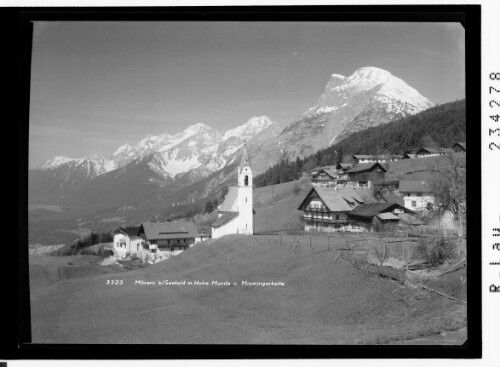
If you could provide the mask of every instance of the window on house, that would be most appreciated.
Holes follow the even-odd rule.
[[[246,174],[244,180],[244,185],[247,186],[248,186],[248,177]]]
[[[416,201],[412,201],[411,203],[412,207],[416,207]]]
[[[245,197],[245,201],[247,204],[247,197]]]

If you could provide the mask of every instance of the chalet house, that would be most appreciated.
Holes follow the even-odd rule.
[[[400,220],[400,215],[405,214],[413,214],[412,211],[399,204],[392,202],[387,202],[383,203],[369,203],[360,205],[348,213],[348,219],[353,226],[362,226],[370,230],[378,230],[382,228],[393,227],[398,225]]]
[[[456,152],[466,152],[466,143],[464,142],[457,142],[453,145],[452,149]]]
[[[362,231],[363,229],[351,225],[348,220],[348,213],[358,206],[368,202],[376,202],[371,190],[360,189],[356,190],[346,188],[342,189],[338,189],[322,187],[313,187],[297,209],[303,211],[302,218],[304,222],[304,228],[307,232],[312,230],[329,232],[340,231]]]
[[[199,235],[194,224],[190,222],[178,221],[159,222],[155,223],[151,222],[146,222],[142,224],[139,230],[139,235],[145,238],[149,244],[149,249],[151,252],[162,251],[171,251],[184,250],[194,244],[196,239]]]
[[[311,173],[311,182],[313,186],[329,186],[335,184],[338,176],[337,171],[332,167],[323,167]]]
[[[375,163],[373,162],[384,163],[393,161],[397,161],[403,157],[399,155],[353,155],[354,160],[357,164],[368,163]]]
[[[420,211],[425,210],[431,205],[435,204],[435,198],[431,191],[432,191],[427,181],[405,180],[400,180],[398,191],[404,195],[404,206],[409,209],[415,211]]]
[[[115,252],[118,257],[122,258],[132,253],[137,253],[145,248],[145,240],[140,235],[140,226],[130,226],[128,227],[119,227],[113,231],[113,248]]]
[[[353,165],[353,163],[338,163],[335,168],[336,168],[337,174],[337,181],[341,182],[345,182],[348,181],[349,177],[347,173],[347,172]]]
[[[387,170],[382,164],[376,162],[374,163],[366,163],[355,165],[351,167],[347,170],[348,180],[358,185],[367,185],[369,189],[373,182],[384,181]]]
[[[447,148],[438,148],[424,147],[419,149],[416,153],[418,157],[423,157],[438,156],[453,153],[454,151],[453,149]]]
[[[413,153],[405,153],[402,158],[403,159],[413,159],[418,157],[417,154]]]

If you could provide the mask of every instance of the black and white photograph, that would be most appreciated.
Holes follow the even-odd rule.
[[[461,21],[275,20],[271,16],[250,21],[224,20],[35,20],[32,26],[29,103],[27,229],[31,342],[37,344],[259,345],[334,346],[351,345],[460,347],[468,344],[468,247],[466,89],[466,28]]]

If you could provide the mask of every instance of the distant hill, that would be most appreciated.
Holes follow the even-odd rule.
[[[466,141],[466,104],[464,100],[448,103],[431,108],[412,116],[406,117],[390,123],[368,128],[362,131],[354,133],[342,141],[305,158],[292,161],[284,161],[272,167],[262,174],[256,177],[254,182],[257,187],[289,181],[298,178],[301,172],[315,167],[335,164],[355,154],[379,154],[384,153],[401,154],[408,150],[424,146],[429,147],[451,147],[456,141]]]

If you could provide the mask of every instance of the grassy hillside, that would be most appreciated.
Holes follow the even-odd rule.
[[[232,235],[196,246],[170,260],[141,269],[124,273],[100,275],[91,278],[64,280],[40,289],[32,297],[32,334],[34,343],[157,343],[268,344],[365,344],[386,343],[464,327],[466,308],[439,296],[403,286],[373,274],[361,272],[342,261],[334,261],[337,252],[319,248],[312,250],[291,251],[288,242],[281,246],[260,236],[244,236]],[[205,281],[210,285],[158,285],[158,281]],[[256,282],[283,282],[284,286],[243,286],[241,281]],[[123,285],[106,285],[107,279],[122,279]],[[230,282],[230,286],[212,285],[212,281]],[[135,284],[139,280],[156,283],[152,285]],[[337,241],[332,247],[343,246],[343,242]]]
[[[310,183],[306,178],[280,184],[258,188],[254,190],[254,206],[256,214],[254,216],[254,229],[255,233],[260,233],[281,230],[287,230],[301,228],[300,218],[301,212],[296,210],[310,189]]]

